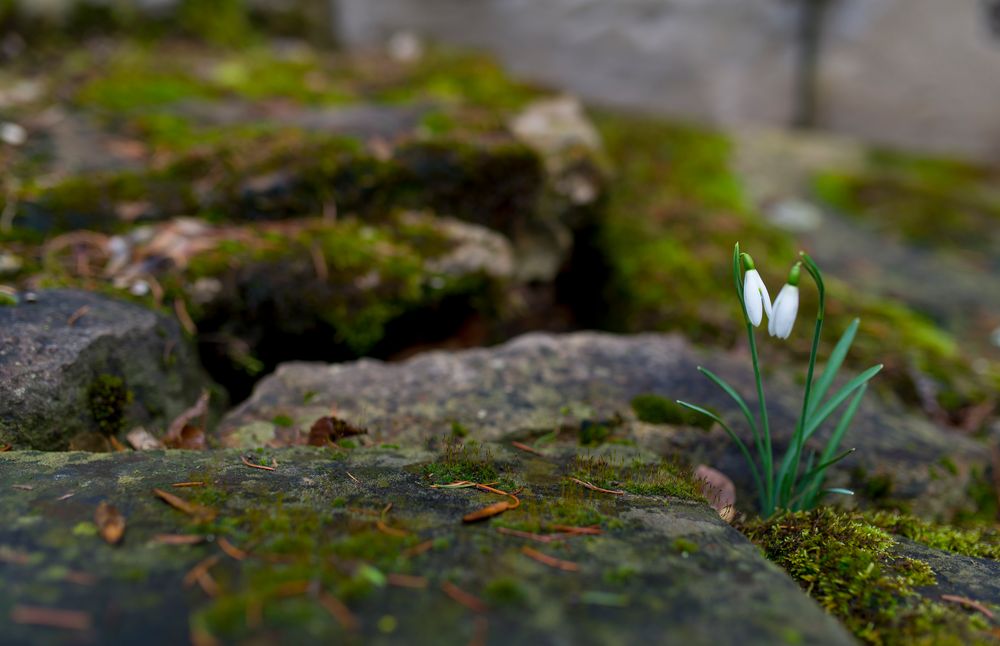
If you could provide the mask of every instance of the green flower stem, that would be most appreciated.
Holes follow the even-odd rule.
[[[813,381],[818,348],[825,315],[825,288],[820,271],[812,259],[802,251],[800,255],[805,266],[817,287],[818,297],[818,307],[805,384],[801,413],[798,419],[793,439],[793,447],[789,450],[792,457],[790,469],[784,460],[781,471],[780,494],[782,502],[788,501],[791,497],[801,460],[801,456],[805,440],[805,430],[809,407],[810,394]]]
[[[761,427],[764,446],[761,457],[764,474],[765,496],[768,502],[766,509],[762,510],[769,517],[775,509],[775,503],[773,459],[771,436],[759,364],[758,352],[752,325],[747,321],[747,329],[755,378],[760,414]]]

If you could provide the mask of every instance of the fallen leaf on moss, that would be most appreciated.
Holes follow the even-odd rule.
[[[95,522],[102,538],[109,544],[114,545],[120,543],[123,538],[126,527],[126,521],[124,516],[113,506],[103,500],[98,506],[95,512]]]
[[[0,445],[0,452],[6,452],[11,451],[13,447],[12,446],[11,444],[3,444],[5,445]]]

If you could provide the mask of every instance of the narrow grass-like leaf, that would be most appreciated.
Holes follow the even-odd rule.
[[[831,459],[821,463],[817,466],[806,473],[801,478],[802,482],[807,481],[813,477],[818,475],[822,475],[825,470],[831,466],[847,457],[856,451],[854,447],[843,452],[839,455]]]
[[[819,459],[822,461],[829,460],[838,448],[859,407],[867,388],[867,383],[862,385],[842,415]],[[806,489],[807,493],[806,501],[814,503],[818,495],[818,490],[822,483],[822,476],[814,478],[812,482],[806,482]]]
[[[806,416],[806,420],[811,417],[826,394],[842,364],[852,344],[861,321],[855,318],[844,332],[834,348],[824,369],[811,394]]]
[[[764,490],[758,469],[750,453],[745,444],[739,437],[719,416],[708,410],[699,406],[677,399],[675,403],[706,416],[719,424],[736,444],[744,456],[751,469],[758,491],[763,498]]]
[[[850,381],[827,401],[809,420],[804,430],[804,439],[808,439],[818,428],[854,390],[864,385],[882,369],[883,365],[879,364],[868,369]]]
[[[823,493],[831,493],[851,496],[855,495],[853,491],[848,489],[842,488],[831,488],[823,491]]]
[[[759,436],[757,427],[749,408],[742,396],[731,386],[720,377],[708,369],[700,366],[697,369],[730,396],[736,403],[742,412],[753,434],[758,451],[761,449]]]

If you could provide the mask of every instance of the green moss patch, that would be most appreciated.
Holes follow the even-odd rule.
[[[630,462],[616,458],[599,458],[578,456],[570,466],[570,475],[600,487],[608,489],[623,490],[632,494],[654,496],[669,496],[692,500],[704,500],[700,486],[693,477],[692,471],[686,466],[667,460],[655,463],[644,462],[637,459]]]
[[[124,429],[127,409],[133,399],[133,395],[121,377],[105,374],[97,377],[92,381],[87,390],[87,399],[91,415],[99,431],[105,435],[110,436],[116,435]]]
[[[807,512],[786,513],[767,520],[756,520],[743,525],[741,529],[768,557],[782,567],[825,608],[841,620],[862,641],[872,644],[934,643],[938,644],[989,643],[988,624],[980,615],[973,615],[919,595],[917,588],[934,584],[934,575],[929,566],[921,561],[893,555],[894,540],[888,532],[855,513],[837,511],[831,508],[822,508]],[[879,516],[883,525],[913,530],[912,523]],[[956,545],[955,537],[950,535],[946,541]]]
[[[631,403],[633,410],[640,421],[655,424],[686,425],[699,427],[707,430],[711,429],[713,422],[704,416],[696,413],[678,404],[674,401],[655,394],[642,394],[632,399]]]

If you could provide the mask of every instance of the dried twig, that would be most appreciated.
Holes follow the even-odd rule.
[[[247,552],[236,547],[227,539],[224,537],[220,537],[217,542],[222,551],[235,560],[239,561],[243,560],[248,556]]]
[[[577,535],[599,535],[603,533],[602,529],[597,525],[584,527],[561,525],[558,524],[549,526],[552,530],[566,534]]]
[[[547,566],[566,571],[578,571],[580,568],[578,564],[573,562],[567,561],[550,556],[526,546],[523,546],[521,550],[523,554]]]
[[[202,481],[192,481],[188,482],[182,482],[174,483],[170,486],[177,488],[182,488],[195,487],[206,486],[207,483]]]
[[[502,527],[496,527],[499,533],[527,539],[542,543],[548,543],[566,540],[564,536],[548,534],[548,535],[537,534],[529,532]]]
[[[11,609],[10,618],[13,623],[59,628],[70,630],[86,631],[91,629],[92,624],[91,617],[88,613],[80,611],[31,606],[18,604]]]
[[[981,613],[989,619],[994,619],[995,616],[993,612],[982,603],[973,599],[956,595],[947,594],[943,594],[940,598],[945,601],[952,602],[977,611]]]
[[[392,503],[390,502],[385,506],[381,512],[380,517],[376,524],[379,531],[388,535],[398,537],[404,537],[409,535],[409,532],[400,529],[389,527],[385,522],[385,516],[392,507]]]
[[[442,591],[455,601],[475,612],[480,613],[486,612],[488,608],[484,602],[477,597],[459,588],[449,581],[444,581],[441,586]]]
[[[180,298],[176,298],[174,301],[174,309],[178,319],[185,331],[192,336],[197,335],[197,328],[186,307],[184,301]]]
[[[158,534],[152,539],[156,542],[167,545],[192,545],[201,543],[207,540],[205,536],[188,534]]]
[[[361,481],[349,472],[346,472],[347,476],[353,481],[357,484],[360,485]]]
[[[386,575],[387,584],[403,587],[418,589],[426,588],[428,584],[428,579],[422,576],[409,575],[397,573],[390,573]]]
[[[357,631],[360,627],[360,623],[354,614],[342,601],[330,594],[322,592],[317,596],[320,603],[341,625],[346,630],[353,632]]]
[[[73,327],[76,323],[79,320],[88,314],[90,310],[90,306],[84,305],[79,308],[72,313],[68,318],[66,323],[68,327]]]
[[[33,491],[34,487],[31,485],[17,484],[13,484],[15,485],[11,485],[12,488],[24,491]]]
[[[534,454],[539,456],[546,457],[543,453],[532,447],[528,445],[521,442],[516,441],[512,441],[511,446],[522,451]]]
[[[160,489],[154,488],[152,493],[176,509],[193,517],[198,520],[208,521],[214,519],[217,512],[213,509],[192,503],[171,493]]]
[[[241,459],[244,465],[252,468],[269,471],[275,471],[276,469],[275,467],[256,464],[249,461],[246,456],[241,456]]]
[[[219,555],[213,555],[205,558],[194,566],[185,576],[183,580],[184,585],[188,587],[197,582],[209,596],[217,596],[219,591],[218,586],[214,579],[209,572],[212,567],[217,564],[220,559]]]
[[[586,488],[594,491],[616,495],[624,495],[626,491],[604,489],[593,484],[571,476],[569,479],[585,487]]]
[[[417,556],[431,550],[434,546],[434,540],[427,540],[405,550],[401,554],[405,557],[410,557]]]

